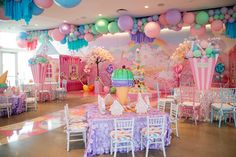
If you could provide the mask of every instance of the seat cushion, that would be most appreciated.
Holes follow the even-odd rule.
[[[154,127],[150,127],[149,130],[149,138],[152,139],[156,139],[161,137],[162,131],[160,128]],[[148,128],[146,127],[141,130],[141,134],[146,137],[148,137]]]
[[[179,105],[188,106],[190,107],[193,106],[193,102],[187,101],[184,102]],[[199,102],[195,102],[195,106],[200,106],[200,103]]]
[[[37,101],[35,97],[30,97],[25,99],[26,103],[35,103]]]
[[[232,106],[226,103],[223,103],[222,106],[222,109],[225,110],[231,110],[234,108]],[[213,108],[218,109],[220,109],[221,107],[221,103],[213,103],[211,104]]]
[[[117,140],[120,141],[130,141],[132,139],[132,135],[130,131],[122,130],[117,130],[119,131],[112,130],[114,131],[111,131],[110,135],[112,139],[115,139],[115,135],[117,134]]]
[[[88,124],[84,122],[81,122],[77,123],[73,123],[68,126],[67,130],[71,131],[72,132],[83,132],[87,130]]]

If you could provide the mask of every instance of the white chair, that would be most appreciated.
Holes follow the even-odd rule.
[[[215,102],[211,104],[211,123],[213,123],[214,115],[216,113],[218,115],[219,121],[218,127],[220,128],[221,126],[221,122],[224,117],[224,119],[226,124],[227,118],[230,114],[233,115],[234,122],[235,128],[236,126],[236,116],[235,107],[231,105],[230,104],[230,103],[234,104],[236,101],[236,88],[221,88],[220,91],[214,90],[213,91],[213,96],[212,94],[213,102]],[[219,97],[219,92],[220,94],[220,102],[213,101],[218,99],[215,97]]]
[[[67,103],[64,107],[67,113],[68,118],[69,120],[69,124],[82,122],[86,121],[86,117],[78,115],[74,116],[71,116],[68,105]]]
[[[70,120],[69,116],[68,111],[65,106],[64,108],[65,118],[66,126],[67,142],[67,151],[71,150],[70,149],[70,142],[83,141],[84,141],[86,147],[86,135],[87,127],[88,127],[87,123],[82,122],[78,123],[71,123]]]
[[[178,105],[177,104],[171,103],[170,114],[170,121],[172,125],[173,125],[175,126],[171,128],[176,131],[176,136],[179,137],[178,130]]]
[[[12,103],[9,102],[9,97],[7,96],[2,96],[0,104],[0,111],[6,111],[7,113],[8,118],[9,118],[12,112]]]
[[[26,113],[28,110],[29,109],[34,108],[35,112],[37,109],[37,91],[36,90],[29,92],[25,92],[26,97],[25,102]]]
[[[171,97],[161,98],[161,95],[158,83],[157,84],[157,101],[164,101],[166,103],[170,103],[175,102],[175,99]]]
[[[143,149],[143,145],[146,145],[146,155],[144,156],[148,157],[149,147],[152,144],[156,144],[154,145],[160,144],[163,152],[164,157],[166,157],[165,146],[165,139],[167,131],[165,129],[165,117],[163,116],[156,116],[154,117],[147,117],[147,127],[143,128],[142,127],[141,134],[141,149]]]
[[[132,153],[132,157],[134,157],[135,156],[134,151],[135,148],[134,147],[133,134],[134,136],[134,119],[115,119],[114,121],[114,125],[115,129],[110,133],[111,139],[111,146],[110,150],[111,156],[114,150],[114,157],[116,157],[118,149],[121,148],[125,148],[127,149],[127,153],[131,148]]]
[[[160,100],[159,102],[158,100],[158,107],[157,105],[158,111],[163,112],[165,112],[166,101],[164,101]]]
[[[67,92],[67,80],[62,80],[62,87],[61,88],[59,87],[55,90],[55,94],[57,99],[65,100],[64,99],[66,98]]]

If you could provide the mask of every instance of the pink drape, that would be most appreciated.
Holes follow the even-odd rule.
[[[210,89],[212,82],[212,80],[216,63],[218,58],[218,56],[217,54],[215,58],[190,58],[189,61],[191,66],[192,74],[193,72],[194,81],[198,90],[200,90],[204,91]]]
[[[43,83],[45,81],[46,73],[47,64],[43,64],[39,63],[40,64],[31,65],[31,69],[33,77],[35,83]]]

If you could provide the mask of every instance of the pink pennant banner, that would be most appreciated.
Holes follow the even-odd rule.
[[[43,83],[45,81],[46,73],[47,64],[43,64],[39,63],[40,64],[31,65],[31,69],[33,76],[35,84],[36,83]]]
[[[189,58],[189,61],[191,66],[192,74],[193,72],[194,81],[199,91],[200,90],[206,90],[210,89],[212,82],[212,80],[215,68],[216,63],[217,63],[218,56],[217,54],[215,58]]]

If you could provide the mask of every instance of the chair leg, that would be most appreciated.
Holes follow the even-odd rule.
[[[234,112],[233,115],[234,125],[236,129],[236,112]]]
[[[8,119],[10,116],[10,111],[9,107],[7,107],[7,111]]]
[[[114,154],[113,153],[113,141],[111,139],[110,150],[110,155]]]
[[[220,112],[219,117],[219,121],[218,128],[222,127],[221,126],[221,124],[222,116]]]
[[[164,138],[162,138],[162,145],[163,153],[164,157],[166,157],[165,147]]]
[[[210,118],[211,125],[213,123],[214,111],[212,107],[211,110],[211,120]]]
[[[28,106],[26,102],[25,109],[26,107],[26,113],[28,110]]]
[[[179,137],[178,128],[178,121],[176,120],[175,126],[176,126],[175,130],[176,128],[176,136]]]
[[[117,143],[115,143],[114,156],[115,157],[116,157],[117,153]]]
[[[146,152],[145,157],[148,157],[149,149],[149,140],[147,139]]]
[[[141,133],[141,150],[143,150],[143,137]]]
[[[67,151],[71,150],[70,149],[69,146],[70,148],[70,133],[67,133]]]
[[[87,141],[86,136],[86,131],[84,132],[83,133],[82,137],[83,135],[83,140],[86,148]]]
[[[132,157],[135,157],[134,148],[135,150],[134,145],[132,140],[131,144],[132,150]]]

